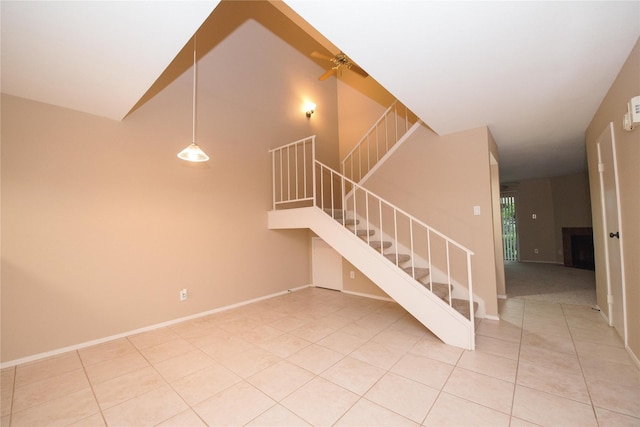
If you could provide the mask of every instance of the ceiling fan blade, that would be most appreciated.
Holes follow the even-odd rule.
[[[349,69],[362,76],[363,77],[367,77],[368,75],[369,74],[360,67],[355,64],[352,63]]]
[[[329,55],[326,55],[317,51],[313,51],[310,55],[310,56],[315,58],[322,59],[330,61],[333,61],[334,57]]]
[[[336,69],[334,68],[332,68],[327,71],[321,76],[318,79],[322,81],[326,79],[336,72]]]

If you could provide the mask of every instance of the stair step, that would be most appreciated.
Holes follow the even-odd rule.
[[[415,279],[419,281],[422,279],[426,278],[429,274],[429,268],[423,268],[415,267],[413,270],[415,270]],[[412,276],[412,267],[406,267],[402,269],[408,274]]]
[[[344,225],[347,226],[352,226],[357,225],[361,222],[359,220],[355,219],[349,219],[335,218],[337,222],[343,223],[344,221]]]
[[[406,254],[399,254],[398,253],[397,258],[398,263],[402,263],[407,262],[411,259],[410,255]],[[396,254],[394,253],[385,253],[384,256],[389,260],[394,263],[396,263]]]
[[[453,289],[453,285],[448,285],[444,283],[433,282],[431,285],[432,287],[431,289],[434,294],[446,302],[448,303],[450,292],[448,291]],[[430,285],[428,281],[424,282],[421,282],[425,288],[429,289]]]
[[[370,246],[377,250],[378,250],[382,247],[381,246],[385,249],[391,247],[392,243],[389,241],[383,241],[382,243],[379,241],[372,241],[368,244],[370,244]]]
[[[325,208],[324,211],[326,213],[335,219],[342,219],[345,215],[345,211],[341,209],[335,209]]]
[[[452,307],[468,319],[470,319],[469,308],[469,302],[468,300],[453,298],[452,303]],[[479,303],[475,302],[473,303],[474,307],[474,313],[477,308],[478,308],[478,304]]]
[[[351,231],[355,231],[355,234],[358,236],[372,236],[375,232],[375,230],[358,229],[354,230],[351,227]]]

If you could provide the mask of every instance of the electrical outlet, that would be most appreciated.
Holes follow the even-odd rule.
[[[536,254],[540,253],[539,252],[539,251],[536,247],[534,250],[535,255]]]
[[[355,273],[354,271],[350,271],[349,275],[350,277],[350,279],[355,279]]]
[[[187,289],[185,288],[186,289],[182,289],[179,294],[180,301],[184,301],[187,300],[188,296]]]

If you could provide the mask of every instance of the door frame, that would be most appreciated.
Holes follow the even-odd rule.
[[[613,122],[610,122],[600,135],[596,141],[598,166],[600,197],[602,220],[602,234],[604,251],[605,271],[605,275],[607,287],[608,319],[609,326],[613,326],[613,299],[611,277],[611,270],[609,244],[609,231],[607,225],[608,212],[606,207],[604,178],[605,166],[602,162],[602,140],[609,136],[611,143],[611,149],[612,167],[614,186],[616,193],[616,213],[618,225],[620,256],[620,280],[622,300],[622,304],[623,336],[625,347],[628,347],[628,338],[626,296],[625,271],[623,244],[624,234],[622,228],[620,199],[619,197],[620,191],[619,186],[615,137]]]

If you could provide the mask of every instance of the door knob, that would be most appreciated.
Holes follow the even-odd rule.
[[[614,238],[614,237],[619,239],[619,232],[613,233],[614,232],[610,232],[609,235],[610,238]]]

